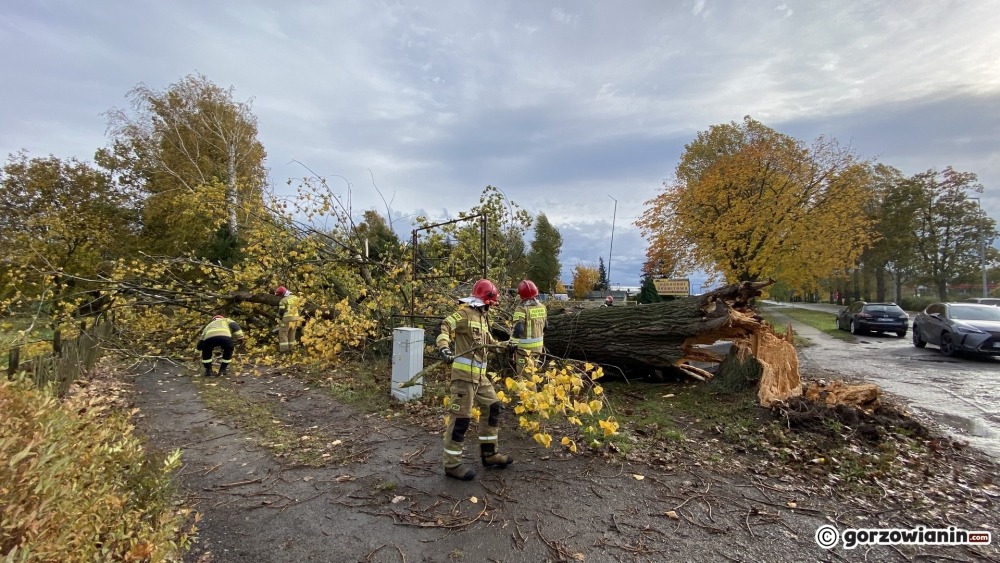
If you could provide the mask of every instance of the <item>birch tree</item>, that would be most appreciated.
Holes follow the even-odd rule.
[[[233,88],[223,89],[201,74],[192,74],[161,91],[140,83],[128,95],[132,110],[115,109],[108,112],[109,129],[113,142],[111,149],[102,151],[101,159],[144,191],[143,223],[148,240],[161,242],[159,250],[174,251],[191,249],[211,237],[222,222],[230,235],[236,237],[248,221],[262,210],[262,193],[266,183],[265,150],[257,138],[257,120],[250,101],[236,101]],[[218,200],[208,208],[190,211],[195,200]],[[196,217],[194,221],[178,221],[178,215],[186,210]]]

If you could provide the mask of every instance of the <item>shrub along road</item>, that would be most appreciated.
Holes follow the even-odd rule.
[[[188,561],[593,561],[730,560],[734,561],[855,560],[906,561],[917,555],[939,553],[960,561],[1000,556],[995,544],[986,548],[875,547],[870,550],[819,549],[813,538],[818,526],[903,526],[952,522],[970,527],[1000,521],[995,503],[997,490],[983,475],[996,475],[996,467],[965,459],[952,476],[942,468],[954,463],[947,455],[939,455],[944,511],[928,512],[894,502],[889,493],[901,485],[887,478],[877,496],[857,501],[852,491],[818,493],[803,470],[809,463],[784,463],[767,453],[753,457],[744,449],[746,437],[735,436],[733,447],[718,430],[697,434],[697,418],[687,422],[686,439],[642,441],[650,428],[635,433],[628,455],[608,453],[609,448],[572,457],[509,432],[502,434],[502,447],[518,459],[508,470],[483,472],[471,483],[444,478],[440,466],[440,412],[420,402],[373,414],[342,404],[314,382],[280,372],[221,380],[184,377],[179,368],[160,364],[135,377],[139,424],[157,449],[182,448],[184,464],[178,478],[191,504],[202,516],[199,539]],[[690,385],[660,385],[654,393],[691,389]]]

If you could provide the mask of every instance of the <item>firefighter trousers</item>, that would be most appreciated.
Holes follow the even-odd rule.
[[[278,332],[279,348],[279,352],[290,352],[295,348],[296,344],[298,323],[298,319],[292,320],[283,320],[279,322]]]
[[[462,463],[465,436],[471,422],[472,409],[474,404],[479,407],[480,413],[478,429],[480,447],[491,443],[495,448],[498,441],[498,426],[500,406],[493,384],[483,375],[478,382],[452,380],[450,388],[450,400],[448,408],[448,422],[443,439],[443,462],[445,468],[456,467]]]

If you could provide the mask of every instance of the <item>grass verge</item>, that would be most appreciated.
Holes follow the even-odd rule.
[[[832,337],[849,342],[854,342],[858,339],[849,333],[838,329],[836,323],[836,318],[833,313],[790,307],[784,307],[779,310],[764,308],[761,314],[767,321],[778,328],[786,323],[782,320],[775,320],[782,316],[790,318],[819,330]]]

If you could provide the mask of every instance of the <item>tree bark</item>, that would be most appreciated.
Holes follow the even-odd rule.
[[[615,366],[628,373],[648,373],[654,370],[669,370],[686,361],[721,361],[722,357],[694,348],[698,344],[711,344],[718,340],[746,340],[761,327],[760,319],[751,309],[751,300],[761,294],[761,289],[772,284],[774,280],[763,282],[744,282],[724,287],[704,295],[631,307],[602,307],[551,314],[545,336],[545,347],[551,354]]]
[[[697,345],[726,340],[733,342],[730,351],[731,361],[716,372],[718,387],[733,390],[757,383],[758,400],[762,406],[768,407],[802,394],[797,356],[790,325],[781,337],[751,309],[753,299],[761,295],[761,289],[775,282],[769,280],[764,282],[740,282],[700,296],[632,307],[604,307],[552,314],[545,335],[546,349],[553,354],[618,367],[625,373],[649,374],[657,370],[685,374],[703,381],[709,374],[690,365],[692,361],[722,363],[725,357]]]

